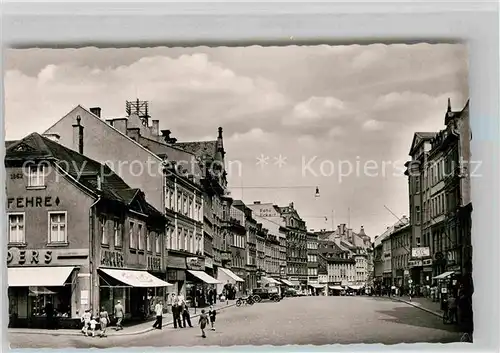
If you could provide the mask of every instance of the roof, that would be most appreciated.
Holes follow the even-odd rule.
[[[139,195],[143,202],[140,203],[147,209],[142,211],[150,215],[159,216],[163,217],[162,213],[145,201],[141,190],[136,188],[131,188],[116,174],[107,166],[102,164],[68,148],[37,133],[32,133],[24,138],[9,145],[6,151],[5,162],[25,161],[29,159],[34,160],[51,160],[80,184],[89,189],[95,194],[111,201],[116,201],[128,206],[131,206],[134,201],[137,200]],[[101,187],[99,191],[97,177],[102,176]]]
[[[412,143],[410,149],[409,155],[413,155],[415,149],[423,142],[427,140],[429,140],[435,137],[437,133],[435,132],[415,132],[414,135]]]
[[[7,148],[11,145],[19,141],[17,140],[13,140],[9,141],[5,141],[5,147]]]
[[[177,147],[183,150],[192,154],[201,159],[207,158],[212,159],[214,158],[217,150],[217,140],[207,141],[185,142],[176,142],[173,146]]]

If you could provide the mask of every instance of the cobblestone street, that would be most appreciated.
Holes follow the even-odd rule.
[[[223,346],[239,345],[334,344],[369,343],[382,343],[387,344],[423,342],[438,343],[459,342],[460,334],[454,326],[444,325],[439,317],[404,303],[385,298],[367,297],[305,297],[303,298],[287,298],[279,303],[265,302],[251,306],[234,307],[220,312],[216,324],[216,331],[207,331],[207,338],[203,339],[197,326],[193,328],[177,329],[167,326],[162,330],[134,336],[118,336],[103,338],[89,338],[77,336],[22,335],[14,334],[9,335],[12,348],[63,348],[72,347],[79,348],[138,347],[142,347],[218,345]]]

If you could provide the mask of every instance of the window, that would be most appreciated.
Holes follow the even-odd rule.
[[[28,186],[31,187],[40,187],[45,186],[45,181],[44,166],[45,165],[39,164],[35,166],[30,166],[28,172],[29,176],[28,177]]]
[[[176,212],[181,212],[181,211],[182,203],[181,205],[182,196],[180,192],[178,192],[177,199],[177,203]]]
[[[161,234],[153,233],[153,234],[155,238],[155,251],[157,254],[161,254]]]
[[[18,213],[14,214],[9,214],[9,243],[21,244],[25,244],[25,232],[24,217],[24,213]]]
[[[152,239],[153,233],[150,231],[148,231],[146,235],[146,250],[149,252],[153,251],[152,250]]]
[[[66,216],[66,212],[49,212],[49,243],[67,243],[66,221],[67,223]]]
[[[142,224],[138,224],[138,230],[137,235],[138,241],[137,246],[138,244],[138,250],[144,250],[144,244],[143,240],[144,236],[143,231],[143,226]]]
[[[415,207],[416,217],[416,222],[417,224],[420,223],[420,207],[418,206]]]
[[[176,233],[177,246],[176,250],[181,250],[181,237],[180,235],[182,231],[182,229],[177,229],[175,233]]]
[[[115,248],[119,248],[122,247],[122,241],[123,241],[121,224],[120,224],[119,220],[114,220],[113,231],[114,229],[114,244]]]
[[[102,216],[99,219],[99,224],[101,236],[101,244],[105,245],[109,245],[109,237],[106,225],[107,225],[107,222],[106,217]]]
[[[415,192],[418,193],[420,192],[420,176],[417,176],[415,180]]]
[[[131,249],[135,249],[137,247],[136,242],[135,234],[134,233],[134,229],[135,225],[134,222],[130,222],[129,225],[129,246]]]

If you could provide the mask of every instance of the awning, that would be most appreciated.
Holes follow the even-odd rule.
[[[348,287],[353,290],[358,290],[364,287],[363,285],[349,285]]]
[[[44,287],[36,287],[31,286],[33,287],[29,287],[29,291],[31,296],[44,295],[52,295],[57,294],[57,293],[48,289]]]
[[[292,287],[295,285],[289,281],[285,279],[280,279],[281,282],[288,286]]]
[[[262,277],[261,280],[265,281],[265,282],[273,284],[280,285],[280,282],[272,278],[268,277]]]
[[[202,271],[188,270],[189,274],[190,273],[199,279],[208,284],[219,284],[223,283],[221,282]]]
[[[231,270],[224,268],[219,267],[218,270],[222,272],[226,275],[233,280],[237,282],[245,282],[244,280],[232,272]]]
[[[146,271],[136,270],[107,269],[102,269],[101,267],[100,271],[110,276],[123,283],[132,287],[144,288],[163,287],[171,286],[173,285],[160,279],[152,275]]]
[[[433,279],[444,279],[452,275],[453,273],[454,275],[454,271],[447,271],[449,272],[445,272],[437,276],[433,277]]]
[[[324,288],[324,286],[319,284],[309,284],[310,287],[311,285],[311,287],[319,289],[320,288]]]
[[[345,289],[344,288],[340,286],[329,286],[329,288],[333,290],[337,290],[341,291]]]
[[[12,267],[8,268],[8,287],[53,287],[63,286],[74,269],[75,267]]]

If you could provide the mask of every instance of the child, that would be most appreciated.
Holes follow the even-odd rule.
[[[98,321],[97,322],[94,315],[90,321],[90,328],[92,336],[93,337],[95,337],[95,332]]]
[[[204,338],[206,338],[205,332],[204,330],[208,322],[208,319],[207,314],[206,314],[204,309],[202,309],[201,314],[199,319],[199,323],[201,330],[203,339]]]
[[[214,326],[216,318],[216,312],[213,308],[213,306],[210,306],[210,311],[209,309],[208,315],[210,320],[211,326],[211,330],[214,331],[215,331],[215,327]]]

